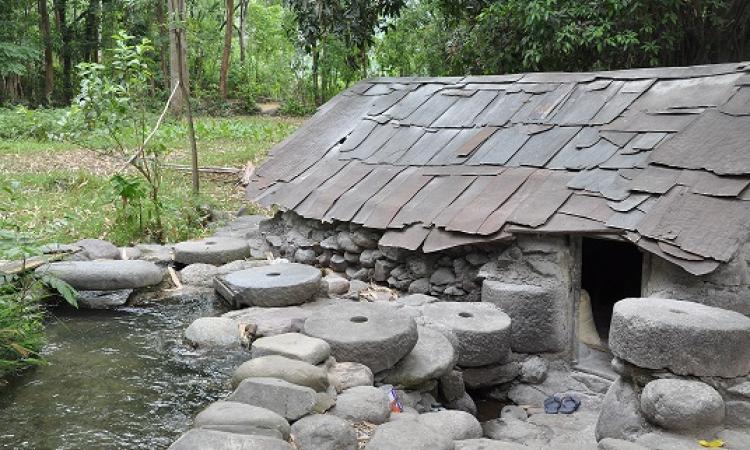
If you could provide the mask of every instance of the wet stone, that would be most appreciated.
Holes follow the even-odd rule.
[[[151,262],[136,260],[98,260],[96,261],[77,261],[57,262],[44,265],[36,269],[37,273],[48,274],[55,276],[65,281],[77,290],[110,291],[128,289],[135,289],[159,284],[163,278],[163,269]]]
[[[295,385],[286,381],[274,378],[247,378],[241,382],[237,388],[226,400],[249,404],[270,410],[291,421],[296,420],[310,413],[316,404],[316,394],[314,390],[308,387]]]
[[[185,331],[184,335],[186,340],[192,345],[198,347],[238,347],[240,343],[240,335],[238,323],[233,320],[220,317],[201,317],[192,322]]]
[[[299,360],[314,365],[319,364],[326,360],[330,355],[330,346],[323,340],[314,338],[298,333],[286,333],[268,337],[263,337],[254,341],[251,346],[251,354],[253,358],[271,355],[278,355],[293,359]]]
[[[244,259],[250,255],[250,249],[246,240],[223,237],[213,237],[200,240],[183,242],[174,245],[174,258],[177,263],[185,264],[204,263],[218,265],[227,263],[236,260]]]
[[[194,427],[244,434],[270,436],[285,440],[289,438],[290,432],[290,425],[283,417],[269,410],[238,402],[222,401],[217,401],[199,413],[194,420]]]
[[[326,371],[324,369],[305,362],[276,355],[271,355],[254,358],[240,365],[235,371],[232,377],[232,383],[236,388],[244,379],[251,378],[276,378],[282,380],[301,386],[306,386],[313,389],[318,392],[324,392],[328,387],[328,379]]]
[[[241,449],[264,450],[292,450],[292,447],[286,442],[279,439],[265,436],[256,436],[224,432],[201,428],[197,428],[189,431],[169,447],[169,450],[232,450]]]

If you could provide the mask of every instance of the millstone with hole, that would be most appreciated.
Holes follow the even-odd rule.
[[[614,355],[639,367],[654,369],[666,369],[680,375],[735,377],[747,375],[750,371],[750,318],[736,312],[691,302],[653,298],[628,298],[618,302],[614,305],[608,345]]]
[[[232,303],[236,305],[271,307],[280,307],[298,305],[307,302],[318,292],[321,278],[320,270],[303,264],[286,263],[265,266],[238,271],[215,279],[216,290],[224,297]]]
[[[458,340],[459,351],[458,366],[473,367],[506,362],[510,356],[511,332],[511,318],[493,304],[478,302],[437,302],[425,306],[423,310],[426,322],[440,325],[450,330]]]
[[[211,237],[206,239],[182,242],[175,245],[174,250],[174,258],[176,262],[187,265],[197,263],[201,263],[218,265],[227,263],[232,261],[244,259],[250,256],[250,248],[246,240],[223,237]]]
[[[331,347],[332,356],[339,362],[357,362],[367,366],[375,373],[391,368],[413,349],[418,339],[416,322],[409,316],[400,313],[394,308],[386,304],[352,302],[327,307],[312,315],[306,320],[304,328],[305,334],[325,340]]]

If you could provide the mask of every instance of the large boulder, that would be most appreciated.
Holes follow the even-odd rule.
[[[238,402],[224,401],[217,401],[199,413],[194,420],[194,428],[204,428],[241,434],[272,436],[285,440],[289,439],[290,431],[290,424],[278,414],[266,409]]]
[[[610,387],[605,396],[595,429],[595,436],[597,441],[607,438],[627,440],[631,441],[650,430],[649,426],[641,412],[639,398],[631,382],[620,377]]]
[[[251,346],[251,354],[253,358],[271,355],[278,355],[306,362],[313,365],[323,363],[330,355],[330,347],[328,343],[321,339],[311,337],[298,333],[286,333],[268,337],[263,337],[254,341]]]
[[[219,265],[237,260],[244,259],[250,256],[250,248],[246,240],[226,237],[212,237],[204,239],[179,243],[174,246],[174,258],[176,262],[187,265],[197,263],[201,263]]]
[[[371,439],[365,448],[367,450],[394,450],[398,449],[419,450],[454,450],[454,445],[452,439],[446,434],[437,432],[432,428],[413,420],[400,420],[387,423],[378,427]]]
[[[235,371],[232,377],[232,383],[236,388],[245,378],[278,378],[297,385],[310,387],[318,392],[325,391],[328,387],[328,379],[326,371],[324,369],[299,360],[291,359],[277,355],[271,355],[252,359],[239,366]]]
[[[490,303],[474,302],[439,302],[425,305],[423,309],[424,319],[429,323],[435,323],[446,327],[458,339],[458,365],[464,367],[481,366],[506,362],[510,356],[511,328],[511,318],[494,305]]]
[[[734,377],[743,376],[750,372],[750,319],[740,313],[690,302],[655,298],[630,298],[617,302],[614,307],[609,338],[610,349],[614,355],[639,367],[654,369],[667,369],[679,375]]]
[[[330,412],[330,414],[355,422],[364,421],[376,424],[381,424],[386,422],[390,415],[389,399],[386,393],[381,389],[369,386],[357,386],[342,392],[336,399],[336,404]]]
[[[56,262],[44,265],[38,268],[36,272],[52,275],[65,281],[77,290],[107,291],[142,288],[159,284],[163,278],[163,270],[153,263],[139,260],[98,260],[94,261],[78,261]]]
[[[357,303],[353,302],[326,307],[311,315],[306,321],[304,327],[305,334],[322,339],[330,344],[332,355],[339,361],[349,361],[358,362],[368,366],[375,373],[391,368],[414,348],[419,338],[415,321],[410,317],[399,314],[396,309],[387,305],[374,303]]]
[[[436,433],[440,433],[447,434],[452,440],[459,440],[481,438],[483,433],[482,427],[477,419],[472,415],[466,412],[460,411],[443,410],[445,411],[432,412],[424,414],[418,416],[418,421],[423,424],[435,430]]]
[[[496,305],[511,318],[513,324],[511,332],[512,339],[511,344],[513,351],[524,353],[559,352],[565,349],[569,333],[561,319],[566,315],[565,307],[567,298],[554,290],[532,285],[506,283],[498,281],[486,280],[483,282],[481,297],[483,302],[488,302]]]
[[[185,339],[192,345],[198,347],[238,347],[240,344],[240,333],[238,323],[230,319],[221,317],[201,317],[192,322],[184,332]]]
[[[725,406],[722,397],[713,387],[698,381],[671,379],[659,379],[648,383],[642,391],[640,400],[641,410],[646,418],[652,423],[669,430],[694,430],[720,424],[725,418]]]
[[[294,421],[310,413],[314,409],[317,399],[315,391],[308,387],[295,385],[286,381],[274,378],[247,378],[241,382],[235,390],[226,400],[244,403],[273,411],[289,421]]]
[[[451,371],[458,359],[458,355],[449,339],[442,333],[433,329],[425,327],[418,327],[418,340],[411,352],[407,355],[392,368],[387,371],[382,379],[386,383],[405,388],[411,388],[419,386],[430,380],[437,379]]]
[[[191,430],[184,434],[168,448],[171,450],[278,450],[294,450],[287,442],[272,437],[238,434],[207,429],[198,428]]]
[[[321,275],[320,270],[303,264],[283,263],[243,270],[215,278],[215,287],[220,294],[235,305],[241,305],[271,307],[279,307],[297,305],[307,302],[317,293],[320,287]]]
[[[335,416],[314,414],[303,418],[294,423],[292,427],[291,432],[295,444],[299,450],[358,450],[358,442],[356,430],[345,420]]]

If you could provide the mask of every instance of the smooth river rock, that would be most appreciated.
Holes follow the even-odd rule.
[[[232,433],[200,428],[196,428],[187,432],[170,446],[168,450],[284,450],[293,450],[290,444],[279,439],[263,436],[256,436]]]
[[[387,421],[390,415],[389,400],[387,394],[381,389],[367,386],[354,387],[342,392],[336,399],[336,404],[330,412],[330,414],[352,421],[366,421],[375,424],[381,424]]]
[[[315,365],[324,362],[330,355],[330,347],[328,343],[321,339],[311,337],[298,333],[286,333],[268,337],[263,337],[254,341],[251,346],[251,354],[253,358],[271,355],[278,355]]]
[[[614,305],[608,345],[614,355],[639,367],[651,369],[666,369],[680,375],[735,377],[750,374],[750,318],[736,312],[691,302],[654,298],[628,298],[618,302]]]
[[[384,424],[377,428],[371,439],[364,449],[369,450],[454,450],[454,444],[450,437],[446,434],[437,432],[432,428],[413,420],[400,420]]]
[[[163,278],[163,270],[153,263],[139,260],[98,260],[94,261],[77,261],[57,262],[44,265],[36,269],[37,273],[47,273],[65,281],[77,290],[108,291],[142,288],[159,284]]]
[[[271,436],[286,440],[290,437],[290,426],[286,419],[276,413],[266,409],[238,402],[224,401],[217,401],[199,413],[194,420],[194,427],[211,429],[242,434]]]
[[[238,323],[231,319],[219,317],[201,317],[192,322],[184,332],[185,339],[192,345],[198,347],[223,347],[228,348],[240,346],[240,333]]]
[[[725,404],[720,394],[713,387],[698,381],[670,379],[659,379],[648,383],[643,389],[640,399],[641,411],[650,422],[669,430],[694,430],[719,425],[725,418]]]
[[[244,403],[273,411],[290,421],[296,420],[312,412],[317,400],[315,391],[308,387],[295,385],[286,381],[274,378],[248,378],[243,380],[227,400]]]
[[[394,308],[385,304],[351,302],[326,307],[313,314],[305,321],[304,330],[305,334],[325,340],[331,347],[332,356],[338,361],[353,361],[366,365],[375,373],[391,368],[414,348],[418,339],[417,325],[412,318],[401,314]]]
[[[315,366],[305,362],[276,355],[271,355],[251,359],[238,367],[235,371],[232,377],[232,383],[236,388],[245,378],[277,378],[301,386],[306,386],[313,389],[318,392],[324,392],[328,387],[328,380],[327,373],[323,368]]]
[[[298,450],[357,450],[358,446],[357,433],[350,423],[343,419],[332,415],[328,415],[315,414],[303,418],[294,423],[291,429],[291,433]]]
[[[441,332],[425,327],[418,327],[418,340],[411,352],[400,361],[382,377],[384,382],[398,387],[409,388],[419,386],[430,380],[439,378],[451,371],[458,359],[458,354],[449,340]]]
[[[436,433],[440,433],[447,434],[452,440],[459,440],[481,438],[483,433],[482,427],[477,419],[472,415],[467,412],[446,410],[444,411],[432,412],[424,414],[418,416],[418,421],[424,425],[434,429]]]

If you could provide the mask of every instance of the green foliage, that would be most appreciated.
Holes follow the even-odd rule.
[[[50,109],[32,109],[22,106],[18,106],[14,108],[5,110],[0,109],[0,139],[16,140],[31,139],[41,142],[47,142],[60,140],[63,129],[61,121],[65,111]]]

